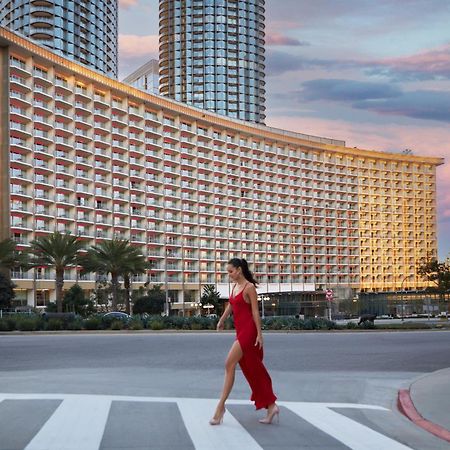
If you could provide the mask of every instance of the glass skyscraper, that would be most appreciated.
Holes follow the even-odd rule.
[[[265,58],[264,54],[265,34],[264,30],[265,0],[160,0],[160,93],[176,100],[231,117],[258,123],[264,123],[265,115]]]
[[[112,77],[117,78],[118,18],[118,0],[0,0],[0,25],[27,36],[60,54],[77,61]]]

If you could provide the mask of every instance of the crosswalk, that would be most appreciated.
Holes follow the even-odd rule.
[[[343,414],[347,410],[370,410],[388,414],[392,412],[379,406],[345,403],[280,402],[280,425],[264,426],[257,422],[257,415],[247,400],[230,400],[222,425],[213,427],[207,424],[217,403],[216,399],[117,396],[102,395],[48,394],[0,394],[0,450],[54,450],[183,449],[216,450],[242,449],[249,450],[281,448],[300,448],[370,450],[408,450],[407,446]]]

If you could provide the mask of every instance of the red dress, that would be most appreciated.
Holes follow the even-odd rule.
[[[274,394],[272,388],[272,381],[263,363],[263,349],[259,345],[255,346],[257,335],[257,330],[256,325],[253,319],[251,305],[244,300],[243,291],[245,288],[235,296],[232,294],[229,300],[232,308],[237,339],[239,341],[243,354],[239,362],[242,371],[250,386],[252,391],[251,400],[255,402],[256,409],[266,408],[270,405],[275,402],[277,398]]]

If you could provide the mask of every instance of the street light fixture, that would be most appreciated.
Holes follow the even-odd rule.
[[[261,301],[261,318],[264,319],[265,319],[265,301],[269,301],[270,299],[270,297],[268,296],[263,296],[263,295],[258,297],[258,300]]]
[[[402,279],[400,292],[401,294],[401,309],[402,313],[401,317],[401,321],[404,322],[404,293],[403,289],[404,283],[407,279],[409,279],[411,275],[407,275]]]

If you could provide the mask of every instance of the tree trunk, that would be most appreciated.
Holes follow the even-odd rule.
[[[112,309],[114,312],[117,308],[118,300],[118,291],[119,285],[118,278],[118,274],[114,273],[111,274],[112,295]]]
[[[64,281],[64,269],[58,268],[56,268],[56,278],[55,282],[56,286],[55,286],[57,310],[58,314],[63,312],[62,298],[62,294]]]
[[[130,276],[129,274],[125,274],[124,277],[125,298],[126,304],[126,310],[127,314],[131,315],[130,298],[130,289],[131,285]]]

